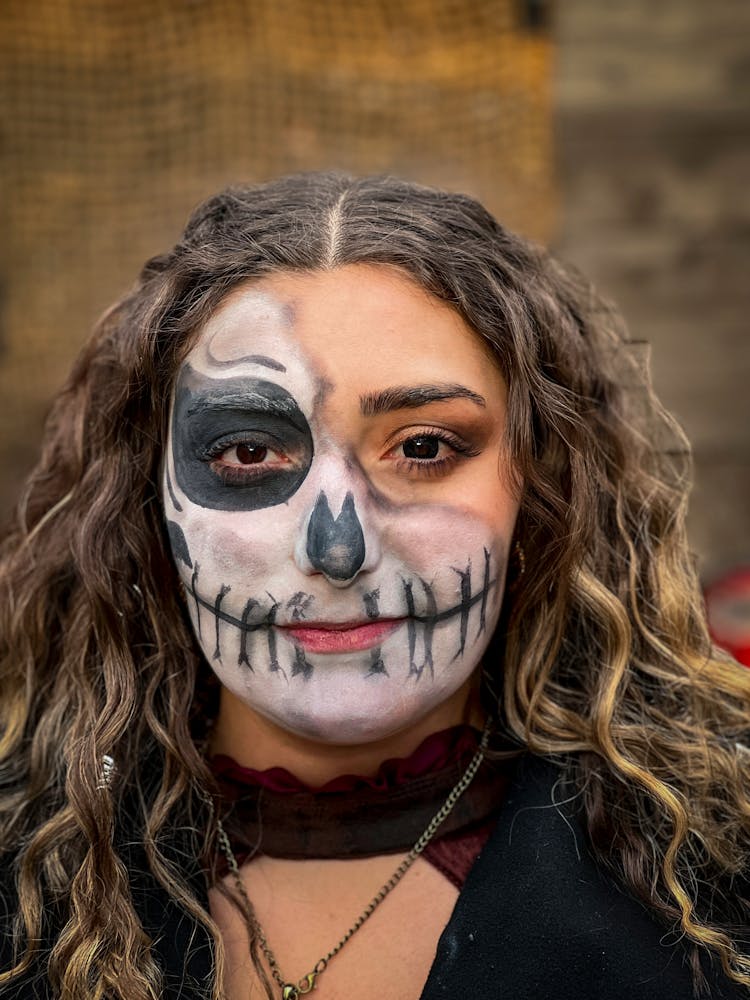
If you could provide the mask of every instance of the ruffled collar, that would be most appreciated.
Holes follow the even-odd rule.
[[[224,824],[239,860],[260,853],[275,857],[302,859],[363,857],[409,850],[439,809],[464,772],[476,750],[480,734],[466,724],[429,735],[408,757],[385,760],[372,778],[346,774],[313,789],[282,767],[259,771],[241,766],[229,756],[218,755],[209,760],[223,799]],[[441,826],[440,837],[488,822],[500,809],[514,753],[502,759],[485,760],[471,784]]]
[[[438,772],[455,761],[470,757],[477,750],[479,733],[470,725],[460,725],[431,734],[407,757],[386,759],[373,777],[369,777],[346,773],[318,787],[306,784],[285,768],[275,767],[261,771],[245,767],[237,763],[231,756],[219,754],[212,757],[209,762],[212,771],[226,796],[234,801],[246,789],[262,788],[274,793],[283,794],[305,793],[319,795],[356,792],[365,788],[385,793],[392,791],[432,772]]]

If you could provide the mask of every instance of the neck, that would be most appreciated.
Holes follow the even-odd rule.
[[[248,706],[227,689],[222,687],[219,711],[210,741],[210,753],[230,755],[239,765],[259,770],[282,766],[311,787],[318,787],[346,772],[370,777],[374,775],[383,761],[390,758],[409,756],[430,733],[467,722],[480,729],[484,722],[475,685],[470,680],[449,699],[437,706],[407,729],[376,741],[363,744],[345,745],[310,740],[283,729]]]

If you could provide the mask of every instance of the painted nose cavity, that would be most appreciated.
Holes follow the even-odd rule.
[[[312,567],[333,581],[341,583],[352,581],[363,565],[366,551],[364,533],[356,510],[353,493],[347,493],[338,516],[334,518],[326,495],[322,490],[318,496],[308,523],[306,547],[307,556]]]

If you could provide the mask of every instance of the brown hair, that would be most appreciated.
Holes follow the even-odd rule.
[[[34,966],[47,906],[62,914],[64,929],[52,942],[47,975],[62,1000],[98,996],[137,1000],[159,996],[160,975],[130,898],[125,852],[117,841],[119,811],[135,819],[149,868],[180,906],[217,935],[179,866],[161,847],[166,830],[209,830],[192,838],[196,850],[212,850],[215,831],[201,811],[212,780],[195,740],[211,694],[209,676],[182,606],[162,523],[157,478],[171,386],[193,335],[237,284],[280,270],[316,270],[359,261],[396,267],[453,308],[489,343],[509,386],[509,445],[524,488],[516,534],[525,551],[527,570],[506,597],[502,622],[485,663],[485,696],[498,704],[505,724],[532,752],[560,757],[577,782],[592,845],[600,861],[662,920],[719,957],[727,975],[750,986],[750,960],[739,939],[749,907],[728,889],[733,876],[746,876],[750,831],[750,780],[746,749],[750,676],[710,646],[684,528],[687,469],[677,430],[659,407],[629,351],[618,318],[581,279],[503,228],[475,201],[390,179],[311,174],[218,194],[197,209],[175,248],[147,263],[136,286],[102,318],[52,408],[38,465],[30,478],[2,553],[0,616],[0,840],[16,857],[19,908],[17,973]],[[117,762],[107,795],[101,789],[103,755]],[[160,778],[149,786],[142,762],[155,753]],[[218,940],[216,997],[220,995],[223,950]]]

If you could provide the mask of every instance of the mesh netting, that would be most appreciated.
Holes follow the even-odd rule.
[[[541,240],[549,235],[554,208],[550,115],[550,41],[544,25],[544,3],[525,0],[313,0],[76,0],[4,0],[0,7],[0,101],[7,134],[1,161],[4,207],[0,460],[4,483],[0,505],[6,507],[32,457],[43,411],[97,313],[129,284],[143,260],[172,243],[193,204],[229,182],[253,181],[296,170],[335,167],[359,173],[384,171],[476,194],[507,224]]]

